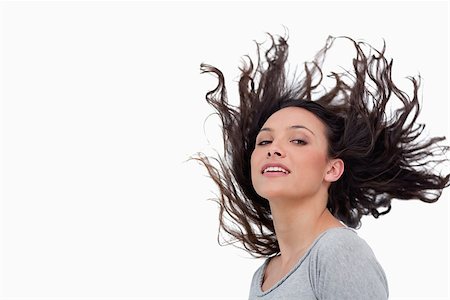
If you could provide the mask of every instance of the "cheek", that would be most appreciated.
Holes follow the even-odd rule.
[[[250,163],[251,171],[252,179],[254,174],[254,173],[256,169],[256,160],[257,154],[255,154],[255,150],[254,150],[251,155]]]
[[[259,174],[261,165],[262,163],[262,159],[264,159],[264,157],[260,154],[263,153],[261,150],[256,149],[252,152],[250,160],[251,176],[252,182],[254,185],[254,178]]]
[[[312,173],[314,173],[320,176],[322,175],[326,167],[327,163],[327,156],[322,153],[313,152],[308,155],[304,157],[307,159],[302,159],[302,160],[301,164],[299,161],[298,165],[301,169],[302,165]]]

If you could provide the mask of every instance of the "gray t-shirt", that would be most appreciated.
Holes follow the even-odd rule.
[[[266,259],[253,275],[249,296],[250,300],[255,299],[259,300],[280,299],[286,300],[295,299],[307,300],[312,299],[334,299],[343,300],[347,299],[358,300],[388,299],[388,283],[384,272],[371,249],[365,241],[357,235],[356,231],[347,227],[330,228],[318,236],[301,259],[297,263],[292,270],[273,286],[263,292],[261,288],[265,270],[270,258]]]

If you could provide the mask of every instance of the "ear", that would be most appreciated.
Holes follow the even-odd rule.
[[[324,180],[328,182],[334,182],[338,180],[340,178],[344,171],[344,163],[342,159],[336,158],[337,159],[332,159],[329,161],[327,170],[325,175]]]

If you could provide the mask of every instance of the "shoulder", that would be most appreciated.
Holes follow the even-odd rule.
[[[332,228],[323,233],[317,240],[316,243],[311,252],[310,258],[314,263],[313,265],[317,273],[323,269],[332,270],[337,273],[360,271],[370,265],[374,265],[374,267],[381,267],[376,259],[372,250],[365,240],[358,236],[358,234],[353,229],[347,228]]]
[[[317,243],[315,248],[315,252],[323,258],[330,258],[329,256],[335,257],[337,253],[339,253],[344,256],[349,255],[354,255],[373,256],[373,253],[370,247],[365,240],[358,236],[355,230],[348,228],[340,227],[342,228],[331,228],[326,231],[318,238]]]
[[[353,229],[347,228],[333,228],[323,233],[318,239],[310,254],[310,260],[309,269],[311,284],[316,292],[320,295],[319,299],[329,299],[339,295],[340,299],[386,299],[389,291],[385,274],[381,266],[377,260],[372,250],[365,240],[360,237]]]

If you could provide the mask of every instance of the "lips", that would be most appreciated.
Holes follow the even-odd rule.
[[[276,163],[270,163],[264,165],[261,170],[261,174],[286,174],[286,175],[290,173],[291,172],[287,167],[282,164]]]

